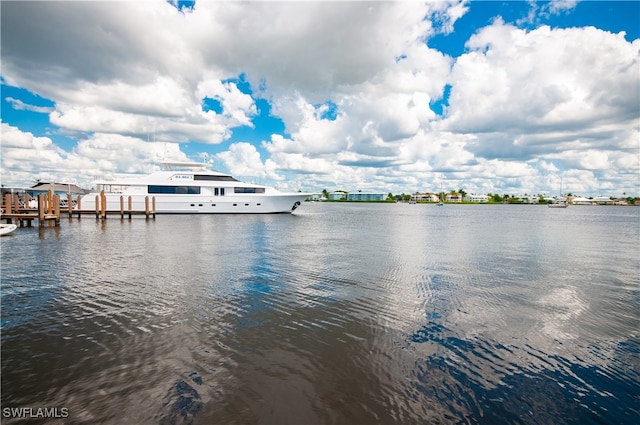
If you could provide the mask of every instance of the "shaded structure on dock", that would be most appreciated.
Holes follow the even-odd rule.
[[[61,214],[66,213],[70,219],[75,215],[78,219],[87,214],[95,215],[96,219],[106,219],[108,215],[119,215],[123,220],[127,215],[130,220],[133,215],[144,215],[147,219],[155,217],[155,197],[145,197],[145,210],[133,210],[131,196],[125,201],[124,197],[120,196],[119,208],[114,210],[112,205],[107,206],[107,198],[103,191],[95,197],[95,208],[86,210],[82,209],[81,194],[74,200],[70,192],[68,193],[64,202],[59,194],[54,194],[53,190],[49,190],[45,193],[41,193],[34,199],[26,191],[22,193],[5,193],[2,199],[2,208],[0,214],[0,221],[11,223],[15,220],[18,227],[32,227],[32,221],[37,220],[40,228],[46,225],[56,226],[60,224]]]

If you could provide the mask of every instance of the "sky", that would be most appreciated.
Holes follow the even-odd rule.
[[[0,1],[1,155],[1,184],[12,187],[30,187],[38,179],[90,187],[96,178],[158,170],[161,161],[198,161],[247,181],[291,191],[319,192],[325,189],[399,194],[462,189],[468,193],[521,195],[570,193],[582,196],[640,196],[640,1],[400,1],[264,2],[142,0],[130,2],[70,1]]]

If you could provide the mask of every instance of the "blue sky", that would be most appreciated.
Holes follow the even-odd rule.
[[[464,188],[467,192],[514,194],[557,192],[561,176],[565,190],[579,195],[640,196],[640,2],[578,1],[538,2],[513,1],[365,2],[169,2],[161,0],[129,3],[87,2],[1,2],[2,108],[2,185],[29,186],[35,178],[72,182],[88,187],[96,176],[153,171],[161,160],[209,160],[215,167],[247,180],[274,185],[281,189],[315,191],[340,189],[402,193]]]

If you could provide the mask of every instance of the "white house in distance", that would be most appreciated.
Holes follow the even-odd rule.
[[[600,205],[613,204],[614,202],[613,200],[608,197],[604,196],[597,196],[593,198],[593,202]]]
[[[571,201],[572,204],[575,205],[593,205],[594,203],[591,199],[583,197],[574,197]]]
[[[412,193],[411,199],[412,201],[419,202],[428,202],[435,203],[440,202],[440,199],[436,194],[432,193],[423,193],[417,192],[413,194]]]
[[[346,196],[348,201],[383,201],[386,199],[387,195],[379,193],[367,193],[357,192],[355,193],[350,193]]]
[[[458,193],[450,193],[446,194],[446,202],[449,203],[461,203],[463,199],[462,195]]]
[[[485,203],[489,202],[489,198],[488,195],[482,194],[467,194],[464,198],[465,201],[468,202]]]
[[[329,194],[329,200],[336,201],[342,200],[346,200],[347,193],[343,191],[335,191]]]
[[[333,192],[329,194],[329,200],[334,201],[383,201],[387,198],[387,194],[379,193],[369,193],[357,192],[349,193],[345,191],[339,190]]]
[[[323,194],[324,193],[311,193],[307,200],[314,201],[322,201],[326,200],[326,199]]]

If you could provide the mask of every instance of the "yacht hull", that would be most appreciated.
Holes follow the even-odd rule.
[[[147,195],[131,195],[131,205],[129,209],[129,195],[123,194],[105,194],[107,210],[119,210],[121,196],[123,201],[124,210],[146,211],[145,197],[148,197],[148,208],[153,211],[153,199],[155,199],[155,213],[160,214],[260,214],[291,213],[306,200],[308,194],[287,194],[283,193],[278,195],[244,196],[238,195],[216,197],[191,195],[165,195],[161,194]],[[82,209],[94,209],[97,193],[92,193],[82,197]]]

